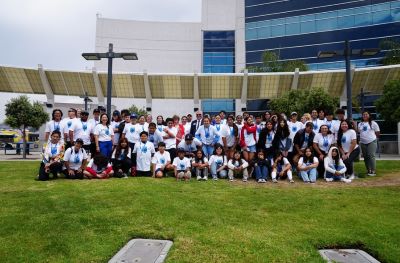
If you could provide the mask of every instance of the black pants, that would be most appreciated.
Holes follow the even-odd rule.
[[[75,174],[71,176],[70,174],[69,176],[68,170],[64,170],[64,174],[67,179],[83,179],[83,171],[81,172],[76,171],[78,170],[74,170]]]
[[[360,147],[355,148],[350,154],[349,158],[343,161],[347,169],[346,174],[348,175],[352,175],[354,172],[353,165],[354,161],[360,154]]]
[[[172,163],[174,159],[177,155],[176,150],[176,148],[173,148],[165,150],[168,151],[170,153],[171,163]]]
[[[318,158],[319,163],[317,168],[317,172],[318,172],[317,178],[322,178],[324,177],[325,169],[324,164],[324,160],[320,160],[318,154],[314,155]],[[325,151],[320,150],[321,152],[324,156],[324,158],[328,155],[324,152]]]
[[[49,173],[46,173],[45,168],[45,164],[42,162],[39,169],[39,178],[37,178],[41,181],[45,181],[49,180],[49,174],[52,173],[54,179],[57,178],[57,173],[61,172],[63,164],[60,162],[56,162],[52,163],[49,167]]]
[[[128,158],[123,159],[125,160],[120,160],[114,159],[112,160],[114,173],[116,177],[123,177],[121,176],[123,175],[118,172],[120,168],[123,171],[121,172],[127,174],[129,173],[129,169],[132,167],[132,163],[130,159]]]

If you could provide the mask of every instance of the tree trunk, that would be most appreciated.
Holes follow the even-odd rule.
[[[26,159],[26,146],[27,148],[26,135],[25,126],[24,124],[22,133],[23,137],[23,148],[22,146],[23,154],[23,159]]]

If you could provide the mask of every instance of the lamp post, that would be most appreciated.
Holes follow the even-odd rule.
[[[85,107],[85,111],[89,110],[88,109],[88,102],[92,102],[92,101],[88,96],[87,92],[86,91],[84,96],[80,96],[80,98],[83,98]]]
[[[349,40],[345,40],[344,45],[344,50],[328,51],[322,51],[318,52],[318,58],[324,58],[343,57],[345,58],[346,70],[346,87],[347,103],[346,101],[347,107],[347,119],[352,121],[352,92],[351,69],[351,64],[350,60],[351,56],[355,55],[362,56],[373,56],[380,52],[380,49],[376,48],[360,49],[351,49]]]
[[[114,58],[122,58],[125,60],[138,60],[137,54],[135,53],[118,53],[113,51],[113,44],[109,42],[109,48],[108,52],[104,53],[82,53],[82,56],[87,60],[100,60],[103,58],[107,58],[108,60],[108,67],[107,88],[107,114],[110,120],[111,116],[111,108],[112,86],[112,63]]]

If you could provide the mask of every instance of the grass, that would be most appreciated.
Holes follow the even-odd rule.
[[[244,184],[240,182],[231,184],[226,181],[210,182],[176,182],[171,178],[161,179],[141,178],[71,181],[62,179],[46,182],[33,181],[38,166],[37,162],[0,162],[0,261],[7,262],[106,262],[131,238],[156,238],[173,240],[174,244],[167,258],[167,262],[323,262],[316,249],[328,247],[361,247],[383,262],[397,262],[400,257],[400,201],[400,186],[371,187],[337,184],[337,188],[320,182],[313,186],[297,183],[290,185],[286,183],[259,185],[252,183]],[[382,173],[376,178],[357,179],[367,182],[400,171],[400,161],[378,161],[378,169]],[[363,172],[362,163],[358,163],[356,169]]]

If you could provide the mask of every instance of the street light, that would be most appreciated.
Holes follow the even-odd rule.
[[[86,91],[84,96],[80,96],[78,97],[83,98],[85,106],[85,111],[89,110],[88,109],[88,102],[92,102],[92,101],[88,96],[87,92]]]
[[[349,40],[344,41],[345,46],[344,50],[330,51],[322,51],[318,52],[318,58],[326,58],[341,57],[345,57],[346,69],[346,82],[347,104],[347,117],[350,121],[352,118],[352,90],[351,75],[351,71],[350,66],[351,68],[350,58],[352,55],[365,56],[373,56],[380,52],[380,49],[376,48],[358,49],[351,49]]]
[[[135,53],[119,53],[113,52],[113,44],[109,42],[109,48],[108,52],[104,53],[82,53],[82,56],[87,60],[100,60],[103,58],[107,58],[108,60],[108,69],[107,90],[107,113],[110,120],[111,117],[111,107],[112,85],[112,62],[114,58],[121,58],[125,60],[138,60],[137,54]]]

